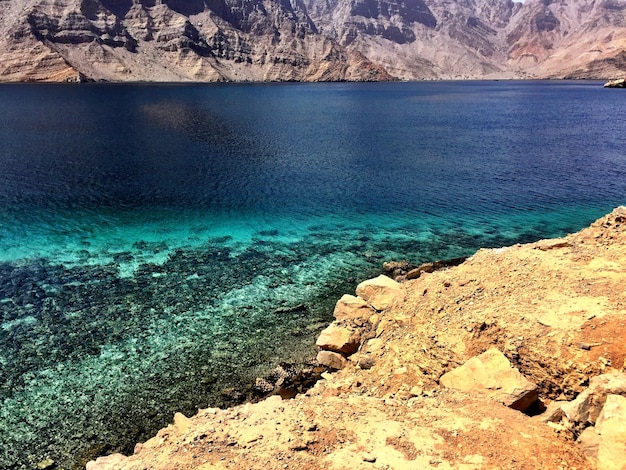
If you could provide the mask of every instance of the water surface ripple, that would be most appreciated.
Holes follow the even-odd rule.
[[[62,468],[76,467],[98,454],[119,450],[130,451],[136,441],[146,439],[171,420],[175,411],[193,414],[198,407],[229,404],[234,390],[243,389],[282,360],[301,361],[311,356],[315,336],[331,318],[334,300],[361,280],[378,273],[383,261],[403,258],[415,263],[470,254],[480,247],[505,245],[574,232],[626,200],[626,94],[602,88],[599,82],[444,82],[436,83],[238,85],[170,85],[0,86],[0,468],[30,468],[50,457]]]

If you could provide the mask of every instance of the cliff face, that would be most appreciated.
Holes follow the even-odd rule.
[[[305,0],[308,12],[321,31],[351,50],[358,50],[375,62],[383,65],[391,74],[403,79],[440,78],[513,77],[581,77],[599,78],[620,75],[626,72],[624,61],[626,46],[625,11],[624,0],[528,0],[523,4],[505,0],[415,0],[404,2],[389,0],[353,0],[348,2]]]
[[[509,0],[349,0],[97,0],[0,0],[0,81],[70,81],[83,79],[129,81],[275,81],[368,80],[503,77],[577,77],[606,78],[626,72],[626,0],[560,0],[527,0],[523,5]]]
[[[286,80],[312,81],[329,80],[388,80],[392,78],[380,67],[370,62],[357,51],[348,51],[331,39],[319,34],[301,4],[284,0],[257,0],[244,2],[235,0],[186,1],[178,0],[29,0],[16,2],[0,0],[1,33],[0,77],[3,81],[76,79],[80,76],[98,80],[194,81],[251,80],[257,81]]]
[[[531,73],[548,76],[593,77],[608,77],[622,75],[626,72],[626,0],[583,0],[575,1],[529,0],[512,19],[507,35],[507,43],[509,47],[509,63],[513,69],[520,70],[524,69]]]
[[[626,73],[626,0],[527,0],[524,4],[501,0],[119,0],[0,0],[0,81],[50,80],[55,81],[88,79],[129,81],[133,80],[162,81],[373,80],[441,78],[518,77],[574,77],[607,78]]]

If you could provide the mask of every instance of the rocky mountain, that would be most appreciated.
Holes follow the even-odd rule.
[[[116,81],[286,81],[369,80],[510,77],[571,77],[610,78],[626,74],[626,0],[526,0],[524,4],[505,0],[0,0],[0,81],[70,81],[86,79]]]
[[[321,35],[299,2],[286,0],[34,0],[0,0],[0,79],[7,81],[38,80],[76,80],[84,78],[99,80],[192,81],[343,80],[388,80],[392,78],[384,69],[368,60],[357,51],[348,51],[331,38]]]

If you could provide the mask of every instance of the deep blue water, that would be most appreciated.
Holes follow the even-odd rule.
[[[443,82],[435,83],[230,85],[85,85],[78,86],[0,85],[0,468],[30,468],[49,457],[66,469],[86,458],[119,449],[128,450],[171,420],[175,410],[192,414],[196,408],[229,403],[225,388],[243,389],[282,360],[299,362],[313,355],[313,339],[331,318],[333,303],[343,292],[351,292],[358,281],[379,273],[383,261],[403,258],[415,263],[470,254],[482,246],[500,246],[573,232],[626,201],[626,93],[603,89],[599,82]]]

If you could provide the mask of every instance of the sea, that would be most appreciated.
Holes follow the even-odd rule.
[[[381,273],[383,262],[405,260],[414,264],[471,255],[480,248],[524,243],[577,231],[626,201],[626,94],[595,81],[468,81],[460,82],[281,84],[162,84],[0,85],[0,469],[30,469],[53,461],[58,469],[80,468],[88,460],[113,451],[132,452],[135,443],[150,438],[179,411],[189,416],[204,407],[223,406],[280,363],[307,364],[314,360],[316,335],[331,321],[334,304],[343,293],[353,293],[358,282]]]

